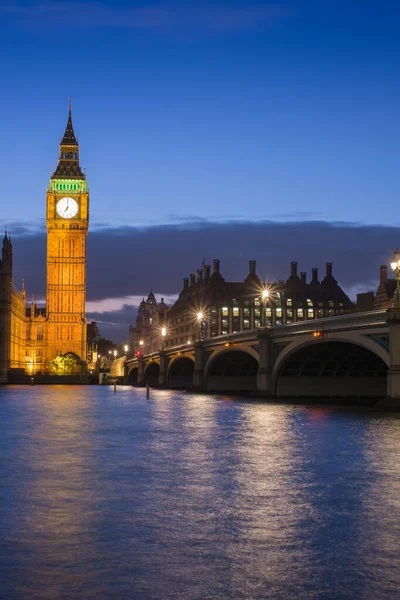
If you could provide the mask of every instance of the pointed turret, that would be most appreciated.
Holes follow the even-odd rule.
[[[67,123],[64,135],[61,141],[60,146],[78,146],[78,143],[76,139],[73,127],[72,120],[72,106],[70,101],[69,107],[69,111]]]
[[[80,168],[79,159],[79,146],[74,131],[72,120],[72,108],[70,102],[69,106],[68,119],[64,135],[60,143],[60,149],[58,166],[51,177],[51,179],[86,179],[85,175]]]
[[[3,271],[8,273],[11,277],[12,273],[12,268],[13,256],[11,240],[6,231],[3,239],[2,250],[2,257],[1,264]]]

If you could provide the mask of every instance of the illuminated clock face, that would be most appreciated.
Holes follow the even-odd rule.
[[[78,209],[78,203],[73,198],[65,197],[57,201],[57,212],[60,217],[68,219],[72,218],[77,215]]]

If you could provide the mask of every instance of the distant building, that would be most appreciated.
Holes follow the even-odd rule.
[[[375,299],[373,305],[373,309],[380,309],[393,307],[395,303],[395,293],[397,285],[396,279],[389,279],[387,272],[387,266],[383,264],[380,268],[380,281],[377,290]]]
[[[162,339],[161,330],[166,324],[169,308],[161,297],[161,302],[157,303],[156,298],[151,290],[146,300],[143,299],[139,307],[138,313],[135,326],[129,325],[129,344],[132,352],[140,350],[146,353],[150,353],[159,350],[162,346]]]
[[[48,371],[52,360],[65,352],[75,352],[85,361],[87,357],[86,316],[86,245],[89,215],[89,194],[85,175],[81,169],[79,161],[79,146],[74,132],[70,107],[65,131],[61,140],[58,165],[51,177],[46,193],[47,254],[46,263],[46,309],[37,308],[34,301],[26,308],[26,290],[17,291],[12,281],[12,263],[13,253],[11,241],[7,234],[3,238],[2,256],[0,267],[0,382],[10,381],[10,377]]]
[[[243,282],[226,282],[220,272],[220,260],[213,260],[213,274],[209,264],[183,280],[184,284],[178,299],[168,313],[168,331],[167,346],[172,346],[191,342],[199,337],[206,338],[267,326],[271,326],[327,317],[353,308],[353,304],[332,275],[332,263],[326,263],[326,273],[321,282],[318,278],[318,269],[313,268],[311,281],[307,284],[305,271],[297,275],[297,262],[291,262],[291,273],[286,281],[263,283],[256,273],[256,261],[250,261],[249,273]],[[268,289],[268,297],[263,299],[263,292]],[[203,319],[198,318],[199,312],[203,315]]]
[[[26,329],[25,306],[26,308],[26,293],[23,285],[21,292],[14,286],[12,281],[13,255],[11,240],[6,232],[3,240],[0,267],[0,383],[7,382],[9,369],[21,369],[24,373],[25,363]]]
[[[88,370],[95,370],[97,366],[98,356],[98,345],[100,338],[100,332],[96,321],[87,324],[86,328],[87,340],[87,354]]]

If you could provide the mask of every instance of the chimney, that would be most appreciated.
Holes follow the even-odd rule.
[[[291,262],[291,277],[297,277],[297,262]]]
[[[326,277],[332,278],[332,263],[326,263]]]
[[[213,274],[219,274],[220,272],[220,260],[218,259],[214,259],[213,262]]]
[[[202,269],[198,269],[197,272],[197,282],[201,282],[203,278],[203,271]]]
[[[210,272],[211,266],[209,265],[205,265],[205,266],[204,270],[205,268],[204,275],[206,280],[208,280],[210,277]]]
[[[306,284],[306,272],[301,272],[300,274],[301,282],[304,284]]]
[[[312,283],[314,284],[319,283],[318,278],[318,268],[312,268]]]
[[[255,275],[256,273],[256,261],[254,260],[250,260],[249,263],[249,274],[251,275]]]
[[[387,283],[387,267],[386,265],[382,265],[381,267],[380,265],[380,282],[383,283]]]
[[[195,285],[196,281],[196,275],[193,273],[191,273],[190,276],[190,286],[191,286]]]
[[[183,288],[184,290],[188,289],[189,285],[189,278],[185,277],[184,279],[183,277]]]

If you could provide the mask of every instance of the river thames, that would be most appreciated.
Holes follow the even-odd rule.
[[[285,405],[156,390],[147,401],[144,389],[97,387],[53,386],[19,387],[0,387],[0,597],[6,599],[130,599],[139,600],[188,599],[383,599],[400,597],[400,414],[379,414],[367,409]]]

